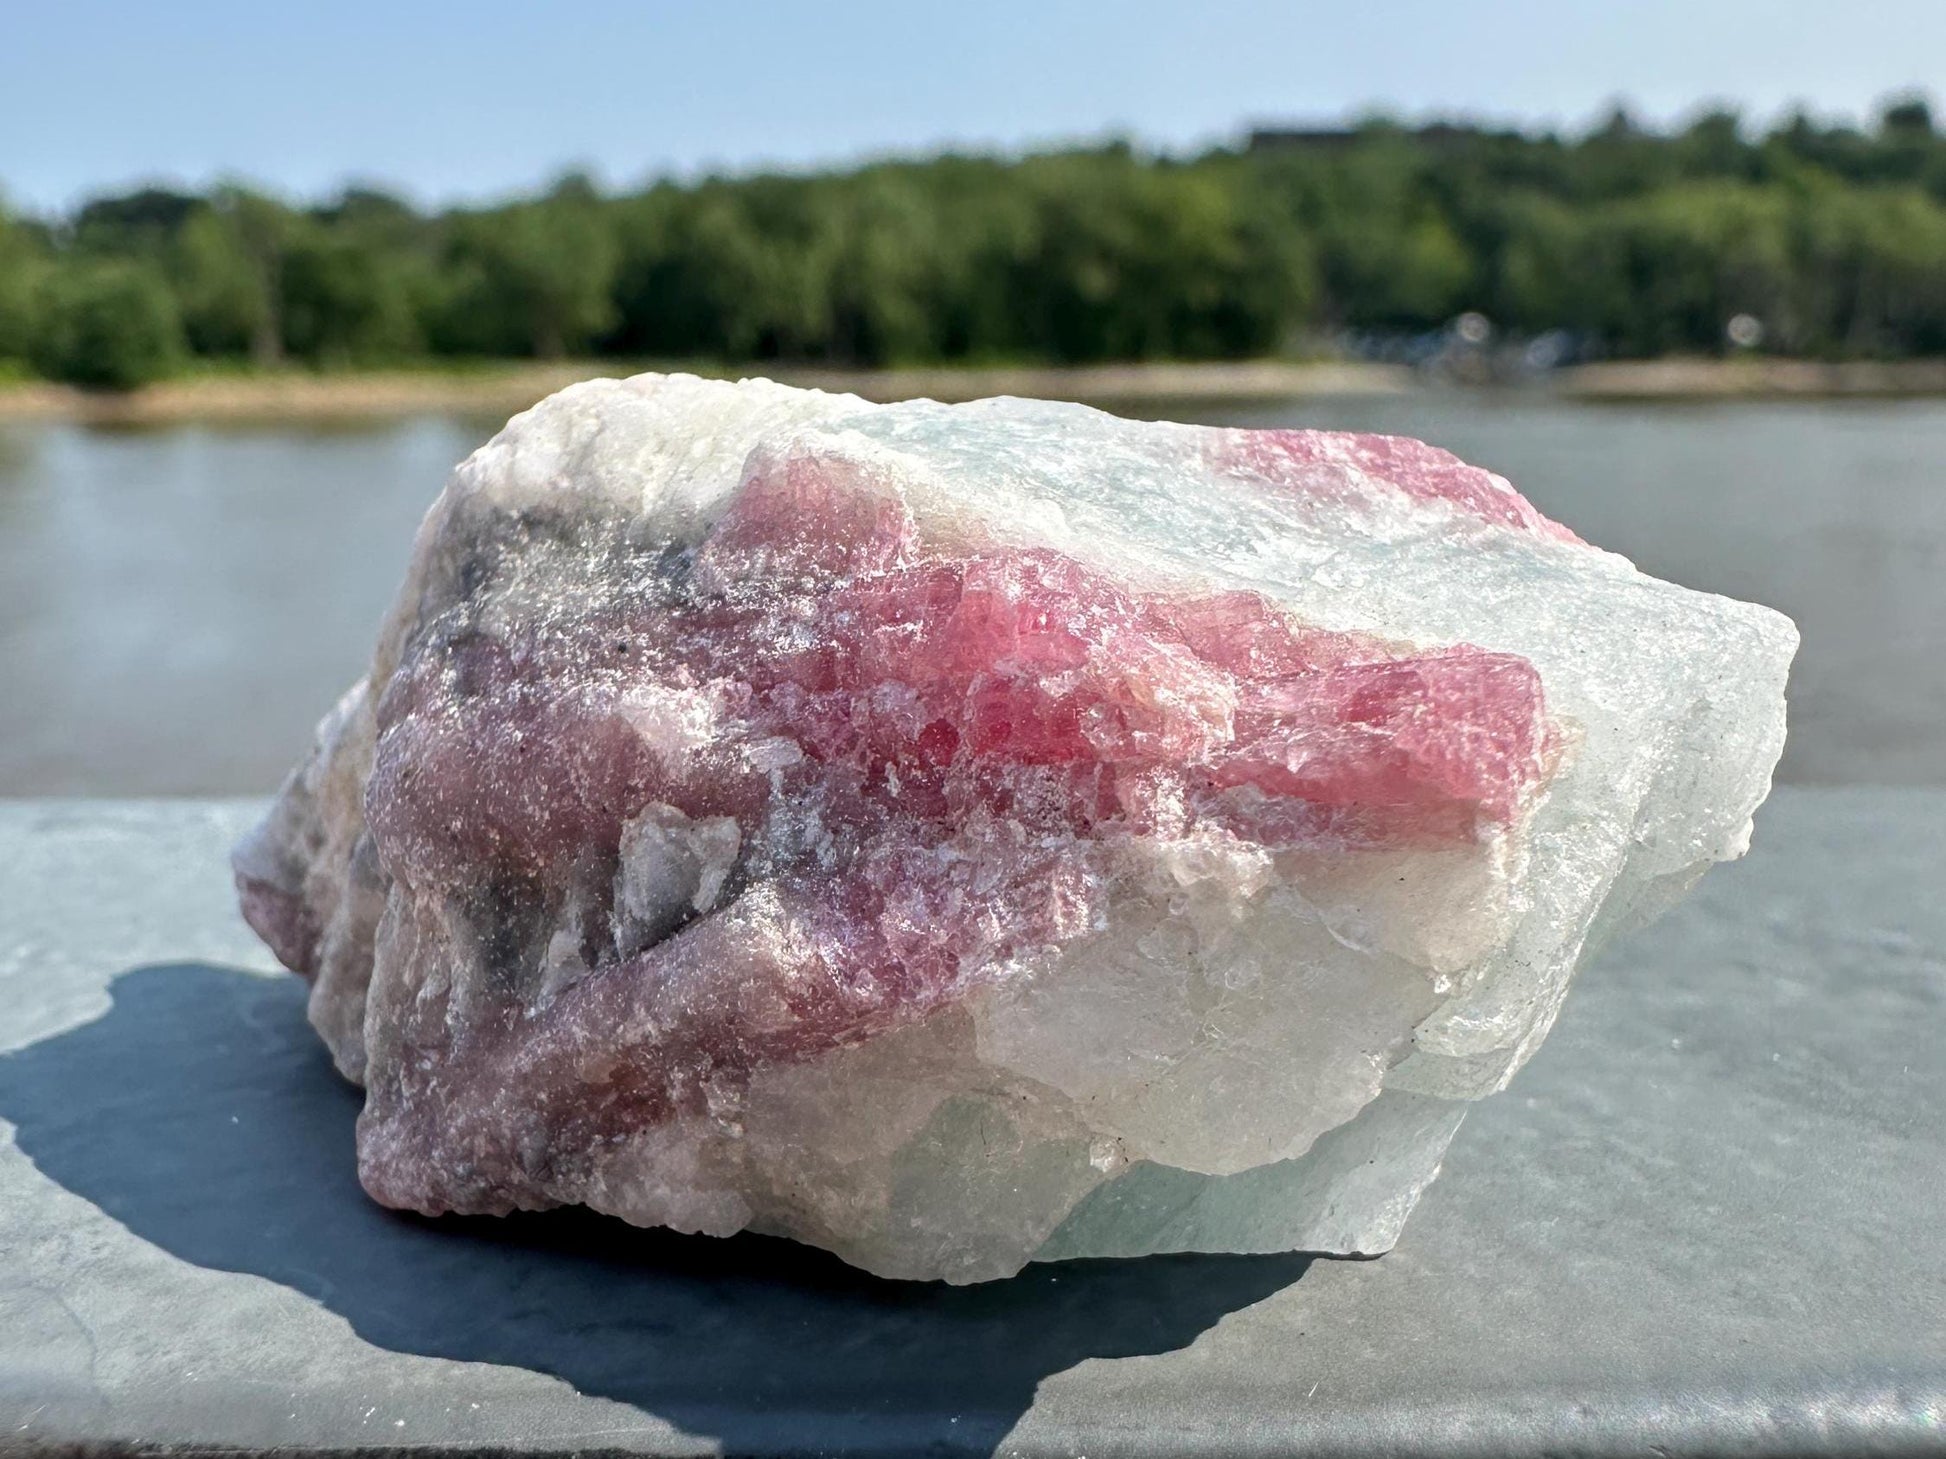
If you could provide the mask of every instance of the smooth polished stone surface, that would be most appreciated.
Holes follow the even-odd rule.
[[[1946,791],[1783,789],[1760,814],[1755,849],[1655,927],[1622,943],[1578,980],[1556,1032],[1506,1095],[1474,1112],[1396,1250],[1377,1261],[1193,1256],[1039,1265],[1013,1280],[969,1288],[879,1282],[790,1243],[635,1232],[586,1214],[437,1223],[382,1212],[357,1191],[351,1137],[357,1094],[338,1080],[303,1020],[301,985],[277,975],[230,907],[222,852],[258,805],[0,802],[0,1449],[149,1443],[309,1449],[363,1446],[653,1452],[1343,1453],[1930,1452],[1946,1439],[1946,898]]]

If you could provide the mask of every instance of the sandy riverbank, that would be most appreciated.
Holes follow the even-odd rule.
[[[571,361],[490,366],[470,370],[204,376],[169,382],[126,395],[100,394],[40,383],[0,384],[0,419],[75,420],[108,425],[144,425],[196,420],[331,420],[450,413],[506,416],[575,381],[650,368],[638,362]],[[700,369],[726,377],[762,373],[793,384],[885,400],[924,397],[954,401],[999,394],[1109,402],[1278,400],[1311,396],[1394,394],[1425,387],[1427,379],[1403,367],[1359,363],[1258,361],[1136,364],[1090,367],[933,368],[874,371],[752,366],[745,369]],[[1824,363],[1792,360],[1673,359],[1593,364],[1566,369],[1524,388],[1581,399],[1654,399],[1946,395],[1946,360]]]
[[[758,366],[731,368],[616,361],[572,361],[547,364],[525,363],[448,372],[431,370],[332,374],[292,373],[197,377],[167,382],[125,395],[93,393],[39,382],[0,386],[0,419],[55,419],[114,425],[142,425],[197,420],[330,420],[440,413],[510,414],[575,381],[658,368],[684,368],[728,378],[761,373],[787,383],[884,401],[921,397],[957,401],[1001,394],[1101,401],[1184,399],[1268,400],[1313,395],[1397,393],[1414,387],[1412,372],[1385,366],[1270,362],[1149,364],[1077,368],[938,368],[874,371]]]
[[[1607,362],[1573,367],[1554,376],[1549,387],[1576,397],[1593,399],[1764,398],[1873,396],[1884,397],[1946,395],[1946,359],[1829,362],[1757,358],[1753,359],[1679,359]]]

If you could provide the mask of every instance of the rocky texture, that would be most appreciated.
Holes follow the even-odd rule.
[[[312,980],[311,1017],[343,1071],[369,1091],[358,1134],[361,1178],[379,1201],[435,1214],[586,1204],[646,1225],[788,1233],[883,1274],[980,1281],[1040,1258],[1187,1250],[1388,1249],[1470,1100],[1500,1089],[1549,1029],[1577,961],[1607,930],[1663,907],[1713,862],[1741,854],[1783,740],[1783,682],[1797,635],[1776,613],[1655,582],[1540,515],[1502,480],[1415,441],[1309,432],[1247,432],[1125,422],[1078,407],[1009,400],[885,406],[769,385],[648,376],[572,387],[519,418],[462,466],[424,524],[368,678],[347,693],[236,864],[245,913],[285,963]]]

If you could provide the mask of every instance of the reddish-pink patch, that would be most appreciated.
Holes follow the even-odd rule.
[[[259,878],[238,873],[235,878],[241,912],[247,924],[256,932],[284,966],[309,981],[315,979],[320,935],[315,915],[301,896]]]
[[[1443,502],[1475,518],[1557,541],[1578,543],[1582,540],[1568,528],[1542,514],[1504,480],[1445,451],[1412,438],[1363,433],[1276,429],[1218,431],[1210,461],[1222,473],[1255,479],[1306,496],[1342,496],[1352,489],[1352,481],[1380,483],[1417,502]]]
[[[1163,773],[1235,824],[1242,788],[1332,811],[1330,835],[1356,845],[1467,837],[1514,819],[1549,755],[1541,680],[1525,659],[1463,645],[1416,652],[1365,636],[1303,628],[1254,594],[1135,594],[1060,553],[1005,549],[921,558],[898,498],[819,475],[820,462],[794,460],[749,487],[700,550],[694,591],[673,596],[624,591],[571,623],[546,623],[505,638],[462,637],[421,655],[392,682],[379,713],[383,734],[368,801],[387,858],[437,880],[471,874],[481,859],[540,868],[589,844],[613,844],[622,822],[650,800],[756,823],[772,797],[771,768],[750,762],[748,744],[787,738],[801,754],[781,788],[785,797],[816,797],[820,817],[866,865],[891,842],[936,846],[982,816],[1005,816],[1036,833],[1086,837],[1130,815],[1119,782]],[[716,719],[690,740],[658,731],[658,706],[705,696]],[[1286,807],[1261,828],[1272,841],[1290,821]]]
[[[1122,834],[1180,836],[1202,821],[1273,847],[1467,845],[1517,818],[1552,757],[1541,681],[1525,659],[1464,645],[1423,650],[1297,625],[1257,594],[1170,595],[1135,592],[1057,552],[1005,549],[923,555],[899,499],[843,468],[800,458],[750,485],[699,550],[687,585],[647,580],[600,590],[598,603],[505,633],[422,644],[385,693],[366,807],[386,866],[419,886],[463,890],[489,877],[538,884],[618,843],[623,823],[652,801],[741,823],[748,869],[773,897],[768,933],[744,925],[734,905],[638,955],[627,975],[593,978],[560,996],[543,1026],[519,1029],[521,1072],[495,1068],[493,1078],[540,1089],[571,1084],[604,1127],[631,1128],[699,1098],[705,1076],[809,1054],[925,1014],[1007,959],[1088,934],[1105,913],[1104,843]],[[623,1026],[660,1029],[653,1047],[606,1075],[588,1065]],[[684,994],[733,976],[762,993]],[[683,703],[710,706],[701,727],[674,728]],[[458,1197],[411,1199],[387,1187],[386,1198],[440,1209]]]

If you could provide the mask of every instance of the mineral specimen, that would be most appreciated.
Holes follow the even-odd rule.
[[[1665,905],[1713,862],[1741,854],[1781,746],[1793,625],[1773,612],[1656,582],[1541,515],[1501,479],[1409,439],[1133,423],[1077,406],[1014,400],[873,406],[847,396],[656,375],[574,386],[520,417],[461,466],[426,520],[367,678],[349,691],[235,863],[245,915],[285,963],[312,981],[311,1017],[344,1073],[368,1091],[357,1137],[362,1182],[387,1206],[490,1214],[579,1202],[644,1225],[789,1234],[881,1274],[964,1282],[1010,1275],[1032,1259],[1181,1250],[1381,1252],[1392,1244],[1470,1101],[1501,1088],[1547,1032],[1577,961],[1608,929]]]

